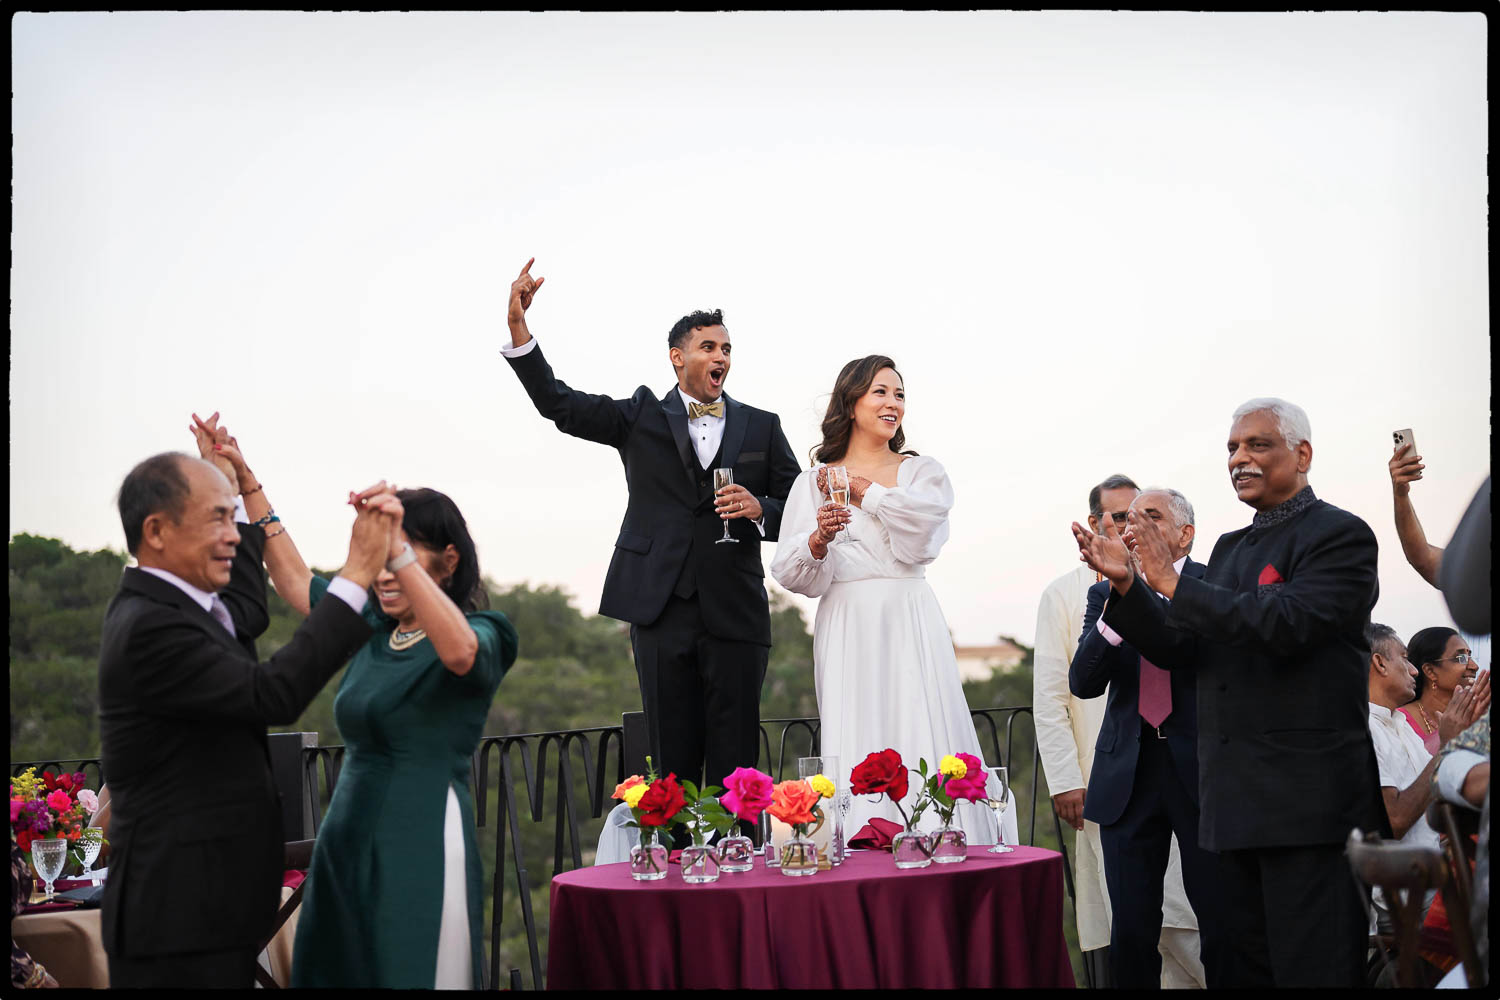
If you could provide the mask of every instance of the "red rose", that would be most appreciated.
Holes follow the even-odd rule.
[[[34,835],[32,831],[28,829],[24,829],[16,833],[16,839],[18,847],[24,852],[29,852]]]
[[[653,782],[639,801],[637,809],[640,824],[644,826],[665,826],[685,805],[685,795],[675,776],[674,772],[663,778],[659,778]]]
[[[903,764],[899,753],[893,749],[887,749],[869,754],[862,763],[855,767],[851,776],[851,791],[855,794],[886,794],[896,801],[903,799],[908,792],[908,770]]]

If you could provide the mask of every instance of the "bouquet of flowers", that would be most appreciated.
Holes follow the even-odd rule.
[[[647,776],[632,775],[616,787],[612,797],[627,803],[634,817],[625,826],[640,829],[641,851],[652,872],[664,873],[656,859],[656,854],[652,847],[656,832],[670,823],[679,822],[676,818],[686,805],[685,789],[672,772],[664,778],[657,775],[650,756],[647,756]]]
[[[86,777],[82,772],[56,775],[49,771],[37,778],[34,767],[29,767],[20,775],[11,778],[10,807],[11,826],[19,847],[29,854],[33,840],[54,838],[65,839],[73,846],[81,838],[90,818],[98,808],[98,799],[95,793],[85,787]]]

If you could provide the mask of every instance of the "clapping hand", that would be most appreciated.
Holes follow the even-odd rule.
[[[1158,522],[1145,514],[1132,509],[1128,515],[1128,527],[1125,540],[1131,549],[1137,566],[1149,585],[1169,600],[1174,596],[1176,583],[1179,577],[1174,567],[1174,556]]]
[[[385,483],[381,482],[357,494],[351,493],[349,502],[357,511],[351,535],[349,555],[341,574],[363,588],[370,586],[388,561],[394,524],[398,534],[401,522],[395,518],[385,498],[394,499]]]
[[[1103,520],[1103,533],[1098,535],[1074,521],[1070,526],[1080,550],[1080,560],[1110,580],[1115,590],[1122,594],[1129,590],[1133,576],[1133,558],[1112,518],[1106,516]]]
[[[1491,701],[1490,671],[1486,670],[1478,674],[1473,682],[1467,688],[1461,685],[1457,687],[1446,709],[1437,715],[1437,726],[1441,745],[1446,744],[1484,715],[1489,709]]]
[[[1408,495],[1411,483],[1421,479],[1424,466],[1420,455],[1416,455],[1413,443],[1409,442],[1396,449],[1388,464],[1394,494],[1399,497]]]
[[[404,507],[396,495],[397,487],[382,480],[358,493],[351,492],[348,502],[358,510],[371,510],[384,516],[387,520],[389,532],[386,561],[393,559],[400,554],[407,543],[402,536],[404,515]]]

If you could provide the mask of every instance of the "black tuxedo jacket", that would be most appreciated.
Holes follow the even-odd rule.
[[[1202,579],[1182,578],[1170,603],[1137,582],[1125,595],[1112,594],[1102,618],[1152,662],[1166,669],[1196,669],[1198,682],[1200,846],[1212,851],[1343,843],[1352,827],[1389,832],[1368,725],[1368,649],[1362,634],[1378,594],[1376,538],[1362,519],[1320,500],[1281,522],[1231,532],[1218,539]]]
[[[627,400],[576,391],[556,378],[538,345],[528,353],[508,360],[539,413],[566,433],[616,448],[623,464],[630,495],[600,601],[600,614],[645,627],[656,621],[686,572],[701,594],[700,609],[707,631],[718,638],[770,645],[770,620],[760,553],[761,533],[751,521],[741,518],[727,522],[738,544],[715,544],[725,525],[713,510],[711,471],[701,469],[689,436],[687,412],[675,385],[659,398],[643,385]],[[725,396],[726,414],[721,449],[715,467],[732,467],[735,481],[756,496],[764,510],[765,541],[777,541],[785,499],[800,469],[775,415]]]
[[[270,932],[279,905],[283,855],[281,808],[268,757],[266,725],[289,725],[370,634],[370,627],[343,600],[321,601],[282,651],[258,663],[253,640],[268,624],[262,529],[242,524],[230,583],[220,594],[236,625],[237,639],[176,586],[139,569],[127,568],[104,617],[99,670],[100,729],[103,771],[112,797],[110,873],[103,898],[102,935],[107,952],[125,958],[258,947]]]
[[[1093,584],[1088,593],[1084,630],[1069,669],[1069,687],[1074,696],[1085,699],[1099,697],[1108,689],[1106,713],[1099,733],[1085,801],[1084,818],[1103,825],[1113,824],[1121,817],[1134,789],[1143,723],[1139,713],[1140,654],[1127,641],[1113,647],[1095,628],[1111,590],[1108,580]],[[1172,708],[1161,728],[1176,770],[1194,800],[1198,799],[1197,708],[1197,677],[1193,670],[1170,671]],[[1184,563],[1182,575],[1197,578],[1204,575],[1204,566],[1189,559]]]

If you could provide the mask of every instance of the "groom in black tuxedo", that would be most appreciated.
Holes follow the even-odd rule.
[[[557,379],[527,327],[524,314],[544,279],[529,276],[530,260],[511,287],[507,320],[513,340],[502,350],[540,414],[564,432],[616,448],[623,463],[630,494],[600,601],[600,614],[628,622],[654,763],[660,773],[717,785],[737,766],[754,766],[758,755],[760,694],[772,636],[759,543],[776,541],[786,496],[800,470],[775,414],[733,400],[722,391],[730,367],[731,345],[720,312],[696,312],[677,321],[667,338],[676,383],[659,397],[643,384],[626,400],[578,392]],[[732,468],[734,484],[715,491],[713,469]],[[732,542],[721,542],[727,526]]]

